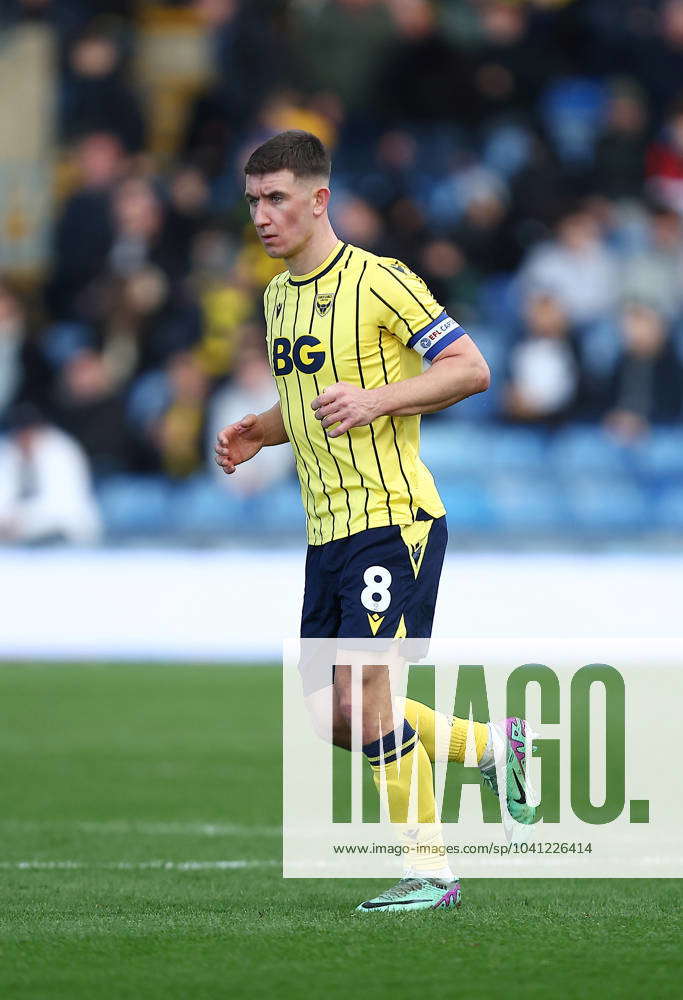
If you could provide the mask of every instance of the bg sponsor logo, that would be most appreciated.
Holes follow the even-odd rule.
[[[295,367],[301,372],[307,374],[316,374],[322,367],[325,360],[325,351],[317,349],[321,347],[321,341],[310,335],[303,335],[292,342],[286,338],[282,337],[275,338],[273,342],[272,363],[274,376],[284,376],[290,374]]]

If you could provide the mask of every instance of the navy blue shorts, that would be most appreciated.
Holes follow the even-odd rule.
[[[301,630],[301,638],[371,638],[385,640],[387,647],[393,639],[428,639],[431,634],[438,589],[448,537],[445,516],[434,519],[420,509],[416,521],[406,526],[388,526],[369,529],[322,545],[310,545],[307,552]],[[426,654],[427,643],[405,643],[402,649],[407,658],[419,659]]]

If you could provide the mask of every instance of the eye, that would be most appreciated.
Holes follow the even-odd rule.
[[[280,203],[283,199],[282,195],[280,194],[274,194],[271,199],[272,201],[276,203]]]

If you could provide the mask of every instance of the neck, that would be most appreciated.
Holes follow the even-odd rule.
[[[331,254],[338,242],[338,238],[328,221],[325,227],[319,232],[313,234],[307,243],[294,253],[291,257],[285,258],[285,263],[291,275],[297,276],[309,273],[317,268]]]

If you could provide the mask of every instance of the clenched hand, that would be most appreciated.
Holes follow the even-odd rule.
[[[369,424],[380,415],[378,410],[374,392],[345,382],[339,382],[325,389],[311,404],[316,416],[326,430],[333,425],[339,425],[328,431],[329,438],[337,437],[347,432],[352,428]]]

